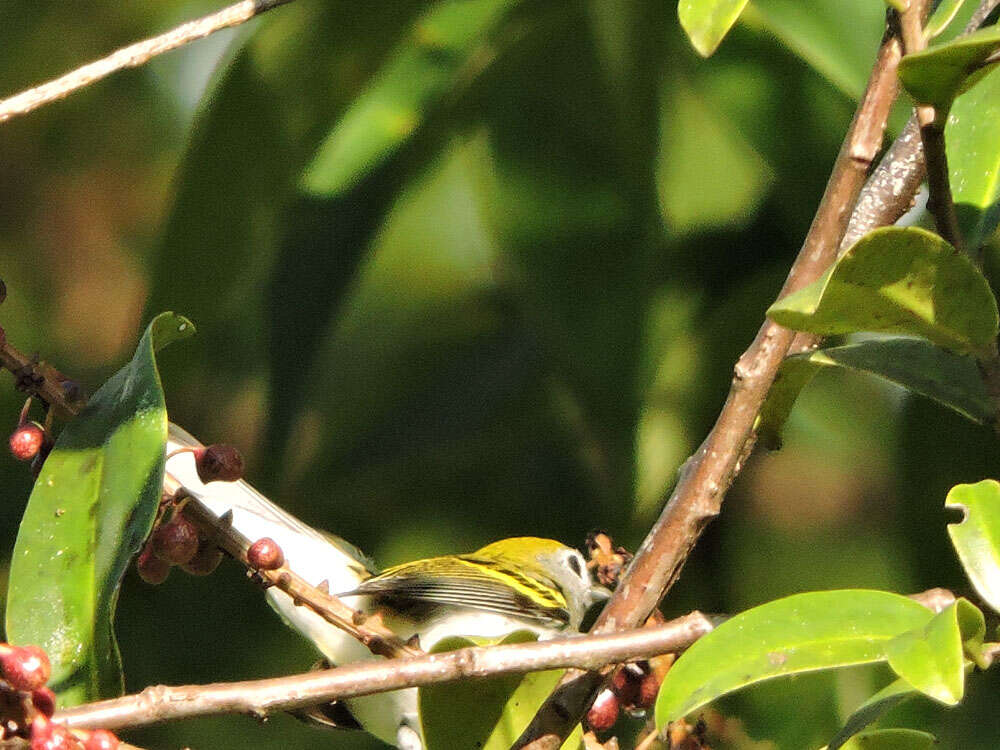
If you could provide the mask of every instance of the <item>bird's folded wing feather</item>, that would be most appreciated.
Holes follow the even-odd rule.
[[[565,625],[569,619],[565,600],[558,591],[531,576],[506,569],[499,571],[493,561],[462,555],[414,562],[394,567],[365,581],[356,590],[346,593],[367,595],[399,609],[420,604],[464,607],[503,614],[552,625]]]

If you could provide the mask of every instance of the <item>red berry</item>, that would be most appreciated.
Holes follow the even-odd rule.
[[[119,740],[112,732],[102,729],[98,729],[90,732],[89,736],[84,743],[84,750],[116,750],[119,746]]]
[[[153,554],[152,545],[147,545],[139,555],[136,565],[139,576],[147,583],[154,585],[162,584],[168,577],[170,570],[170,564]]]
[[[283,552],[278,544],[272,538],[264,537],[253,543],[248,550],[247,554],[247,558],[250,565],[255,568],[265,570],[272,570],[281,567],[284,563],[284,557]]]
[[[198,550],[199,542],[197,530],[192,523],[181,515],[175,515],[169,522],[162,524],[157,528],[152,537],[152,548],[157,557],[168,563],[175,565],[187,564],[194,556]]]
[[[613,676],[610,687],[623,705],[630,706],[634,704],[639,692],[640,682],[643,675],[630,665],[626,665],[618,669]]]
[[[47,687],[42,687],[33,691],[31,695],[31,700],[34,707],[38,712],[47,717],[51,717],[54,714],[56,706],[56,697],[53,691]]]
[[[647,709],[652,707],[656,701],[661,683],[660,677],[654,673],[650,673],[645,676],[639,685],[638,695],[635,700],[635,704],[638,708]]]
[[[217,568],[223,556],[221,551],[214,543],[207,541],[201,541],[199,545],[198,550],[192,559],[187,563],[181,566],[184,571],[192,575],[201,576],[209,575]]]
[[[42,687],[46,684],[51,672],[50,662],[44,651],[37,646],[31,645],[22,647],[16,647],[6,646],[0,655],[0,667],[4,679],[16,690],[30,692]]]
[[[605,689],[600,693],[587,713],[586,720],[589,727],[595,731],[604,731],[609,729],[614,725],[618,718],[620,706],[618,698],[611,690]]]
[[[214,444],[195,451],[196,469],[201,481],[206,484],[213,481],[236,481],[242,478],[244,474],[244,463],[242,455],[234,446],[226,444]]]
[[[80,741],[64,726],[51,722],[47,718],[39,716],[32,721],[30,732],[30,744],[31,750],[80,750]]]
[[[10,451],[16,459],[23,461],[31,460],[39,453],[45,440],[45,433],[41,425],[35,422],[28,422],[19,426],[11,435],[9,439]]]

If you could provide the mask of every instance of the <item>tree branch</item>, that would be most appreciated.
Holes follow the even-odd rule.
[[[356,663],[332,669],[264,680],[176,687],[154,686],[138,694],[58,711],[54,720],[74,728],[133,728],[168,720],[226,713],[242,713],[260,717],[275,711],[288,711],[342,699],[432,684],[569,667],[596,668],[606,664],[646,658],[683,649],[714,628],[712,620],[697,611],[663,625],[614,634],[578,636],[540,642],[468,648],[442,653],[395,659]]]
[[[643,542],[623,579],[591,632],[608,632],[633,628],[646,618],[676,579],[688,555],[708,523],[719,514],[724,496],[755,444],[755,421],[780,365],[792,343],[796,333],[767,320],[750,346],[737,362],[729,396],[715,424],[700,448],[682,467],[678,482],[660,517]],[[879,50],[868,85],[843,144],[815,218],[778,298],[810,284],[833,262],[868,170],[880,150],[888,113],[898,92],[896,70],[903,51],[897,34],[887,34]],[[569,672],[513,747],[552,750],[559,748],[604,683],[606,673]]]
[[[0,123],[62,98],[111,74],[123,69],[141,66],[154,57],[209,35],[222,29],[239,25],[273,8],[288,3],[292,0],[242,0],[217,12],[183,24],[167,32],[122,48],[103,58],[85,65],[62,76],[0,101]]]

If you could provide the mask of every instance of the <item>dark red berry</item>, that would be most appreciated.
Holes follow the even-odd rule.
[[[157,557],[153,552],[151,545],[147,545],[142,551],[139,556],[136,565],[139,576],[147,583],[154,585],[162,584],[168,577],[170,570],[170,564]]]
[[[263,570],[272,570],[281,567],[284,563],[284,554],[280,547],[273,539],[266,537],[258,540],[251,545],[247,553],[247,558],[250,565],[255,568]]]
[[[630,665],[626,665],[618,669],[613,676],[611,683],[610,688],[619,699],[621,704],[628,706],[633,705],[638,695],[640,685],[643,675],[638,669]]]
[[[16,459],[23,461],[31,460],[39,453],[45,440],[45,431],[37,422],[28,422],[19,426],[11,435],[9,441],[10,451]]]
[[[30,744],[31,750],[78,750],[81,746],[79,741],[66,727],[52,722],[44,716],[37,716],[32,722],[30,730]]]
[[[587,713],[586,720],[589,727],[595,731],[604,731],[609,729],[617,722],[620,706],[619,700],[611,690],[605,689],[600,693]]]
[[[47,687],[42,687],[33,691],[31,695],[31,700],[34,707],[38,712],[47,717],[51,717],[54,714],[56,706],[56,697],[53,691]]]
[[[217,568],[223,557],[221,550],[212,542],[203,540],[199,544],[198,550],[189,562],[181,566],[184,571],[192,575],[199,576],[209,575]]]
[[[198,551],[199,541],[197,530],[192,523],[180,514],[173,517],[169,522],[162,524],[156,529],[152,537],[152,548],[157,557],[168,563],[175,565],[182,565],[188,563]]]
[[[89,736],[84,743],[84,750],[117,750],[120,744],[118,738],[111,732],[104,729],[98,729],[90,732]]]
[[[655,704],[661,683],[660,677],[654,673],[649,673],[641,681],[635,703],[638,708],[646,709],[650,708]]]
[[[236,481],[242,478],[244,474],[244,463],[242,455],[234,446],[226,444],[214,444],[195,451],[196,469],[201,481],[206,484],[213,481]]]
[[[32,645],[20,647],[5,646],[0,655],[0,666],[4,679],[16,690],[30,692],[44,687],[51,673],[50,663],[48,657],[40,647]]]

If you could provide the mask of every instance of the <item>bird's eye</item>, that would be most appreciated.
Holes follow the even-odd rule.
[[[574,554],[569,557],[568,564],[573,573],[582,578],[583,576],[583,565],[579,555]]]

